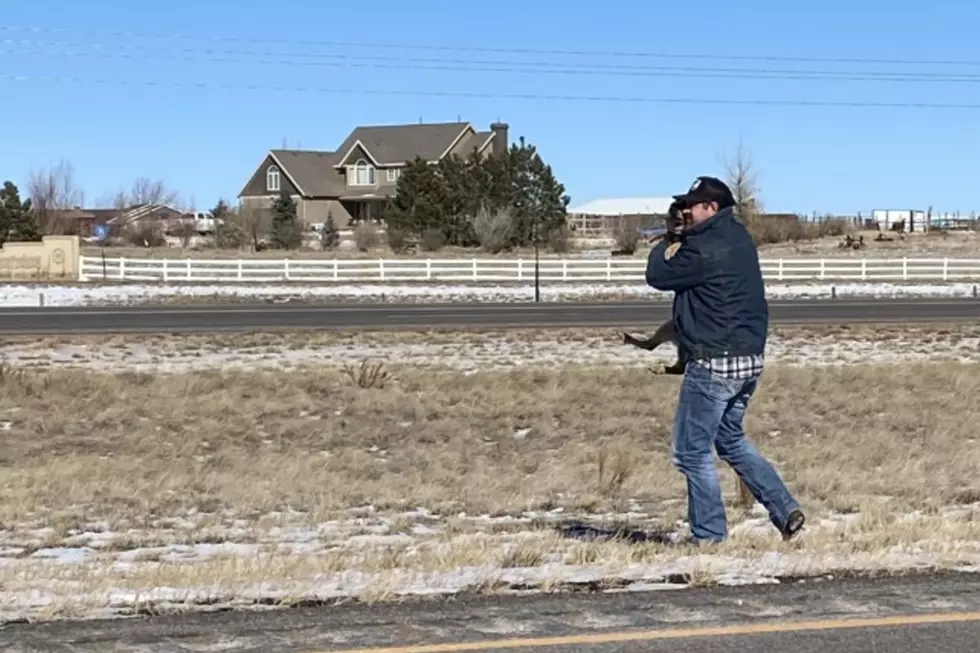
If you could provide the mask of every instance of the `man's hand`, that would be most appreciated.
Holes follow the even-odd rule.
[[[648,257],[646,276],[647,283],[655,289],[663,291],[682,291],[703,282],[703,264],[699,250],[684,239],[679,237],[671,238],[668,231],[668,237],[652,248]]]

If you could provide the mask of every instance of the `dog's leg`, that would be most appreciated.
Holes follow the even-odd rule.
[[[624,333],[624,343],[632,345],[648,351],[652,351],[666,342],[674,341],[675,337],[672,322],[669,320],[664,323],[655,331],[653,335],[646,339],[640,339],[628,334]]]
[[[627,333],[623,333],[623,340],[624,344],[628,344],[649,351],[656,347],[660,343],[655,344],[651,344],[653,339],[652,338],[644,339],[637,338]]]
[[[679,375],[684,375],[687,360],[679,345],[672,322],[668,320],[660,327],[655,335],[659,334],[665,338],[664,342],[671,342],[677,349],[677,358],[673,365],[665,366],[664,371],[666,374]]]

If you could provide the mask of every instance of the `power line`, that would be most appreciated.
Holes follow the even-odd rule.
[[[283,45],[329,47],[443,51],[450,52],[472,52],[506,54],[531,54],[573,56],[590,56],[677,59],[738,60],[746,61],[871,64],[894,65],[980,66],[980,60],[953,60],[893,59],[850,57],[819,57],[805,56],[680,53],[642,51],[626,51],[500,47],[454,46],[446,45],[320,40],[281,39],[255,37],[203,36],[174,33],[149,33],[113,30],[57,28],[34,26],[0,26],[0,32],[59,34],[76,34],[90,36],[106,36],[137,39],[188,40],[196,42],[206,41],[239,43],[244,42]]]
[[[827,101],[714,98],[696,98],[539,94],[510,94],[502,93],[381,89],[365,89],[307,86],[286,86],[200,82],[177,82],[146,80],[86,78],[66,76],[0,75],[0,81],[30,83],[61,83],[168,88],[181,88],[205,90],[273,92],[292,92],[320,94],[466,98],[471,99],[516,100],[609,103],[723,105],[825,107],[862,108],[941,109],[980,110],[980,104],[960,103]]]
[[[497,60],[452,60],[429,58],[400,57],[396,63],[389,57],[365,55],[327,54],[299,55],[266,51],[171,48],[163,55],[153,48],[134,46],[109,46],[122,51],[110,51],[101,44],[90,44],[94,51],[60,49],[53,52],[41,49],[26,50],[18,49],[0,50],[1,54],[47,54],[62,57],[87,56],[116,59],[182,61],[192,63],[217,63],[269,65],[292,67],[341,67],[435,71],[604,76],[653,77],[700,77],[734,79],[813,81],[862,81],[912,83],[980,83],[980,74],[918,73],[899,72],[895,73],[862,71],[790,70],[740,68],[709,68],[690,66],[568,65],[549,62],[512,62]],[[68,43],[7,40],[0,40],[1,45],[35,45],[65,47]],[[310,56],[318,61],[300,61],[293,59],[246,59],[241,56],[277,57]],[[208,55],[195,57],[177,56],[171,53]],[[140,55],[128,51],[148,53]],[[228,57],[213,55],[238,55]]]

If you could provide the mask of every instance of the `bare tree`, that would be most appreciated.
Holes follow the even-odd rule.
[[[272,226],[272,214],[270,210],[251,207],[243,207],[240,220],[246,238],[251,241],[253,249],[257,251],[261,248],[261,240],[267,236]]]
[[[640,241],[640,222],[638,218],[634,216],[624,216],[616,221],[614,229],[614,236],[617,247],[619,251],[625,254],[634,254]]]
[[[140,177],[133,183],[128,197],[133,205],[144,204],[160,204],[167,205],[174,204],[179,200],[179,195],[175,190],[169,189],[162,180],[153,180],[146,177]]]
[[[740,137],[735,152],[723,158],[728,178],[728,182],[736,202],[736,210],[743,220],[749,220],[760,215],[763,211],[762,201],[759,195],[758,174],[753,163],[751,154]]]
[[[61,159],[58,164],[48,169],[32,170],[29,174],[27,190],[38,219],[38,223],[43,234],[63,234],[71,230],[72,222],[65,219],[61,212],[80,207],[84,202],[84,193],[75,183],[73,163]]]
[[[189,219],[181,219],[176,226],[176,234],[180,240],[182,248],[187,249],[190,245],[197,233],[195,222]]]
[[[134,181],[130,189],[120,188],[108,197],[103,196],[102,204],[111,204],[113,208],[120,210],[143,204],[166,205],[177,206],[179,199],[179,193],[175,190],[171,189],[161,180],[155,180],[145,177],[140,177]]]

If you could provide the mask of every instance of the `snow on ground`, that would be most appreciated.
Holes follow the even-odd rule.
[[[265,602],[346,598],[376,599],[411,594],[445,594],[491,587],[499,593],[602,581],[626,591],[677,588],[707,582],[727,585],[776,583],[785,578],[855,571],[906,571],[936,567],[971,572],[980,568],[980,543],[970,539],[970,526],[980,515],[980,504],[946,509],[933,515],[911,514],[897,519],[909,527],[885,536],[879,549],[840,546],[853,532],[858,539],[867,531],[860,514],[816,516],[794,546],[777,549],[778,537],[759,505],[732,526],[733,549],[706,553],[668,547],[640,554],[625,544],[598,544],[558,538],[554,529],[565,517],[560,510],[501,517],[457,515],[445,517],[421,509],[399,514],[379,514],[369,507],[351,511],[341,519],[313,525],[291,522],[299,513],[268,514],[265,527],[226,514],[216,526],[215,515],[196,514],[155,524],[149,529],[108,530],[105,524],[84,524],[56,538],[52,529],[0,528],[0,620],[103,617],[130,614],[137,609],[216,609]],[[648,514],[594,515],[597,524],[630,522],[635,529],[656,527]],[[501,562],[516,551],[536,552],[535,557],[514,555],[510,563]],[[201,520],[208,521],[206,537],[202,536]]]
[[[282,300],[378,300],[423,302],[468,301],[504,302],[533,301],[535,288],[529,285],[506,285],[424,284],[400,285],[393,284],[283,285],[266,284],[254,285],[214,284],[170,285],[154,284],[79,285],[8,284],[0,286],[0,307],[38,307],[42,302],[46,306],[68,306],[132,304],[178,298],[203,298],[249,300],[277,299]],[[817,283],[783,283],[771,282],[767,284],[767,297],[778,299],[830,297],[833,290],[840,297],[894,298],[911,297],[972,297],[975,283],[857,283],[853,282]],[[656,291],[642,283],[603,284],[599,283],[584,284],[546,284],[542,286],[543,301],[575,299],[634,298],[668,299],[671,295]]]
[[[370,359],[390,366],[405,365],[414,367],[435,366],[467,371],[528,366],[596,365],[651,366],[673,363],[677,350],[669,344],[649,353],[624,344],[617,338],[586,337],[569,340],[543,334],[531,339],[489,333],[478,340],[454,342],[395,342],[384,344],[342,343],[305,345],[300,341],[271,345],[231,346],[200,344],[185,345],[180,339],[168,340],[47,344],[43,342],[0,345],[0,354],[7,365],[42,368],[69,367],[106,371],[135,370],[151,372],[177,372],[211,368],[267,368],[288,369],[307,364],[338,366]],[[916,340],[914,336],[874,339],[873,331],[860,338],[816,331],[795,336],[771,335],[766,349],[769,363],[816,366],[937,361],[980,362],[980,337],[952,332],[933,334],[929,339]]]

